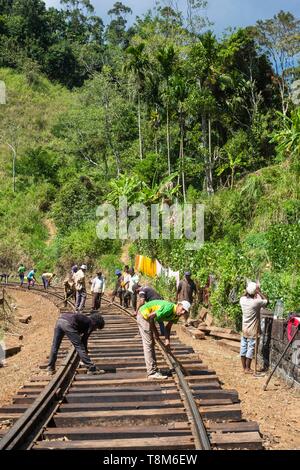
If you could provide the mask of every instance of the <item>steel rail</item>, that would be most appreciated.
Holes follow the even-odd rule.
[[[56,289],[56,287],[50,287],[51,290],[45,290],[42,286],[38,287],[34,286],[35,287],[30,287],[30,289],[25,288],[21,291],[29,292],[34,291],[34,292],[38,292],[41,294],[48,295],[46,294],[51,295],[63,301],[65,301],[71,306],[74,311],[75,309],[75,305],[70,300],[64,299],[66,298],[62,295],[61,295],[51,289]],[[9,282],[11,283],[4,284],[0,284],[0,287],[7,288],[11,288],[13,289],[19,287],[19,283],[15,282],[17,283]]]
[[[35,440],[49,419],[53,414],[59,403],[63,398],[74,376],[79,360],[78,355],[73,347],[68,355],[63,361],[60,367],[54,377],[36,399],[34,402],[16,422],[0,441],[0,450],[26,450]]]
[[[28,449],[40,433],[53,414],[59,403],[62,399],[72,380],[79,362],[79,358],[74,347],[71,346],[70,351],[67,356],[63,361],[57,372],[53,378],[32,404],[26,411],[15,423],[0,441],[0,450],[14,450],[12,449],[23,450]],[[31,289],[43,294],[49,294],[57,298],[63,299],[65,298],[56,292],[50,292],[35,288]],[[6,288],[15,288],[17,285],[6,284]],[[76,307],[69,301],[68,301],[72,308]]]
[[[28,449],[40,434],[63,398],[74,376],[79,360],[78,355],[73,347],[65,359],[54,377],[33,403],[26,411],[16,422],[0,441],[0,450],[9,450],[16,449],[21,450]],[[195,440],[195,448],[198,450],[212,450],[207,431],[192,393],[182,371],[182,367],[173,354],[169,353],[160,339],[155,339],[158,345],[170,366],[175,373],[178,379],[180,389],[183,393],[188,408],[192,419],[192,430]],[[136,321],[135,316],[126,308],[111,301],[103,296],[102,300],[118,308]],[[62,297],[57,292],[45,291],[34,287],[30,289],[45,294],[49,294],[61,299]],[[6,284],[6,287],[17,287],[14,285]]]
[[[186,399],[186,403],[192,418],[192,428],[195,440],[195,446],[197,450],[211,450],[211,446],[207,430],[206,429],[203,420],[199,411],[192,392],[186,380],[185,379],[181,364],[177,360],[174,355],[169,353],[164,345],[161,340],[154,338],[163,353],[167,361],[176,374],[179,382],[180,387]],[[119,308],[132,318],[136,319],[134,315],[126,308],[114,302],[111,302],[108,298],[102,297],[103,300]]]

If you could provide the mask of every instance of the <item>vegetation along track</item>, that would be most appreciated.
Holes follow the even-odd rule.
[[[167,353],[161,342],[157,342],[157,356],[159,368],[172,371],[167,381],[150,381],[146,378],[142,344],[137,325],[131,312],[104,298],[102,311],[106,324],[104,330],[93,332],[89,342],[89,352],[97,366],[106,370],[106,374],[98,376],[87,375],[81,366],[77,355],[66,338],[63,342],[60,351],[57,374],[52,378],[44,375],[45,364],[41,366],[41,373],[36,375],[18,391],[13,400],[13,404],[0,409],[0,422],[11,423],[10,429],[1,431],[0,450],[23,449],[145,449],[176,449],[262,449],[262,441],[257,423],[243,421],[237,392],[233,390],[223,390],[215,372],[207,368],[192,348],[185,345],[173,334],[172,349],[176,357]],[[36,288],[40,293],[62,300],[62,292],[56,288],[45,293]]]

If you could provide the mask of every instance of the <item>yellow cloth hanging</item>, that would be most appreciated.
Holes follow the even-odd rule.
[[[142,255],[136,257],[135,263],[135,267],[136,271],[142,272],[144,274],[148,276],[153,278],[157,275],[156,260]]]
[[[136,255],[135,260],[135,271],[138,272],[140,271],[140,261],[141,257],[140,255]]]

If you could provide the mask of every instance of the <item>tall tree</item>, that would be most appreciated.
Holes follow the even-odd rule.
[[[125,5],[121,2],[116,2],[113,6],[108,12],[108,14],[111,18],[111,21],[108,25],[106,31],[105,36],[108,42],[113,45],[117,46],[128,47],[127,28],[127,17],[132,14],[131,8]]]
[[[220,62],[218,58],[218,44],[213,34],[209,32],[201,36],[200,41],[196,43],[191,47],[190,54],[189,68],[194,81],[198,98],[195,104],[198,108],[201,114],[201,136],[204,153],[205,180],[205,189],[207,193],[211,195],[214,191],[213,182],[213,162],[212,155],[211,124],[211,119],[215,106],[214,90],[217,81],[217,77],[221,75]]]
[[[184,200],[186,203],[186,190],[185,167],[185,145],[186,127],[186,109],[185,102],[188,96],[188,86],[186,78],[178,73],[172,78],[171,84],[172,94],[174,99],[176,103],[177,109],[178,120],[179,130],[179,178],[181,175],[182,185],[182,191]]]
[[[81,43],[85,43],[93,41],[97,42],[98,44],[102,42],[103,24],[102,20],[94,14],[95,11],[93,6],[89,0],[60,0],[61,4],[65,7],[65,11],[67,26],[67,38],[73,41],[78,41]]]
[[[160,71],[165,83],[165,89],[163,94],[166,108],[166,131],[167,149],[168,171],[170,176],[171,172],[171,167],[170,144],[170,83],[170,79],[175,69],[177,59],[174,47],[171,45],[159,49],[156,57],[160,66]]]
[[[281,11],[271,19],[257,21],[256,25],[250,29],[254,35],[258,43],[268,55],[275,69],[275,73],[274,82],[278,85],[280,92],[283,116],[287,114],[291,98],[291,84],[293,80],[293,76],[295,69],[295,60],[300,51],[300,20],[296,19],[292,13]]]
[[[145,43],[142,43],[136,46],[131,46],[126,50],[128,55],[128,61],[125,66],[125,70],[132,73],[136,81],[137,88],[138,110],[138,121],[139,137],[140,159],[143,160],[143,140],[142,136],[141,113],[141,99],[143,90],[144,90],[146,78],[146,74],[149,69],[149,61],[147,56],[145,53]]]

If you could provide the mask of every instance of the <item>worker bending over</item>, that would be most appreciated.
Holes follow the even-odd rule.
[[[48,372],[51,374],[55,373],[55,367],[58,351],[64,336],[68,338],[76,350],[83,364],[88,370],[88,374],[97,375],[105,373],[105,371],[97,368],[88,355],[88,339],[92,332],[98,329],[100,330],[104,328],[105,324],[103,317],[96,313],[89,316],[77,313],[72,314],[70,313],[65,313],[58,319],[55,327],[53,341],[48,366]]]
[[[166,379],[168,377],[162,374],[158,371],[156,359],[154,336],[157,340],[159,338],[159,334],[155,325],[155,322],[167,322],[165,329],[165,345],[169,350],[170,346],[170,333],[173,324],[178,322],[179,318],[183,316],[187,317],[190,307],[190,303],[186,301],[179,302],[178,304],[163,300],[153,300],[141,306],[137,314],[137,321],[143,344],[144,354],[148,378],[154,380]]]
[[[51,282],[55,276],[55,273],[54,273],[47,272],[43,273],[41,277],[42,279],[43,285],[45,290],[47,290],[48,287],[50,287]]]
[[[147,285],[143,286],[138,285],[137,289],[136,290],[138,294],[138,301],[136,314],[142,305],[151,301],[156,300],[163,300],[163,297],[152,287]],[[159,325],[161,334],[163,337],[165,333],[164,325],[163,321],[158,321]]]
[[[75,284],[71,276],[68,276],[64,281],[63,286],[64,284],[64,306],[67,307],[69,301],[76,298],[76,293]]]

